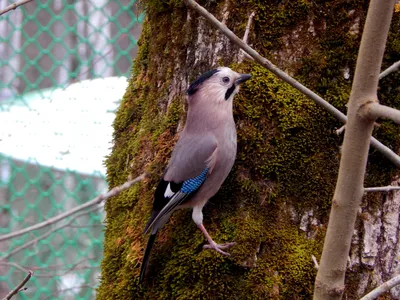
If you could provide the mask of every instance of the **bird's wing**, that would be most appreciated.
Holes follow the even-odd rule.
[[[166,171],[163,178],[168,181],[172,181],[178,183],[197,176],[208,166],[210,173],[214,167],[216,158],[216,150],[218,145],[217,140],[214,135],[210,134],[204,135],[186,135],[182,135],[175,147]]]
[[[157,187],[155,192],[152,215],[145,228],[145,234],[154,225],[156,230],[163,225],[164,222],[176,207],[195,194],[204,182],[213,169],[216,161],[217,145],[216,139],[211,136],[204,136],[200,138],[188,137],[182,137],[175,148],[169,164],[165,173]]]

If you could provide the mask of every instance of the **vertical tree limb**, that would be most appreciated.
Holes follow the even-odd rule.
[[[328,228],[325,239],[324,246],[315,284],[314,299],[341,299],[344,289],[344,281],[346,268],[356,217],[364,190],[363,185],[370,141],[375,119],[362,117],[359,109],[370,103],[378,102],[377,95],[377,89],[380,69],[393,11],[395,0],[385,1],[371,0],[364,29],[358,56],[356,69],[350,97],[346,128],[342,150],[342,155],[336,187],[333,199]]]

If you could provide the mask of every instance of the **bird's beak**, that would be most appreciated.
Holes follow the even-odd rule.
[[[241,74],[237,80],[236,79],[236,84],[240,84],[246,81],[252,77],[251,74]]]

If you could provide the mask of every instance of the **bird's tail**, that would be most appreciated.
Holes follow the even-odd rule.
[[[156,239],[157,233],[157,231],[156,231],[150,235],[146,248],[142,263],[141,268],[140,274],[139,283],[142,283],[144,279],[145,274],[149,263],[150,255],[152,249]]]

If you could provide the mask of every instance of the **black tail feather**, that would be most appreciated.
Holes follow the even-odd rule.
[[[143,234],[146,234],[148,230],[149,230],[152,224],[154,219],[156,218],[160,211],[154,211],[153,209],[152,214],[147,223],[143,232]]]
[[[152,249],[156,239],[157,233],[158,232],[155,233],[150,235],[146,248],[142,263],[141,268],[140,274],[139,283],[142,283],[144,279],[147,268],[149,263],[150,255]]]

